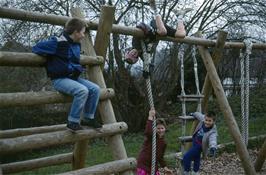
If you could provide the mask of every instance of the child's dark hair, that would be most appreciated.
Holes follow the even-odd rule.
[[[157,118],[156,121],[156,125],[160,124],[164,126],[166,129],[166,123],[164,119],[162,118]]]
[[[67,34],[71,35],[74,31],[76,31],[80,32],[83,28],[87,26],[87,24],[82,20],[78,18],[72,18],[66,22],[64,30]]]
[[[216,113],[213,111],[208,111],[207,116],[208,117],[213,119],[214,122],[216,119]]]

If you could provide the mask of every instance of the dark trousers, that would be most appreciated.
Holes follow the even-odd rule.
[[[202,150],[202,146],[198,144],[194,143],[193,144],[192,148],[191,148],[184,154],[183,161],[184,171],[185,171],[189,172],[191,168],[191,162],[194,161],[193,167],[193,171],[196,172],[200,171],[199,170],[200,164],[200,157]]]

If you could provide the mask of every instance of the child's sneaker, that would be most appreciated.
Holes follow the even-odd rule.
[[[199,175],[199,172],[196,172],[192,171],[192,175]]]
[[[85,119],[87,120],[82,120],[81,123],[81,125],[83,125],[95,128],[100,128],[103,126],[94,119]]]
[[[66,125],[67,129],[68,129],[73,132],[84,129],[79,125],[81,124],[73,122],[68,122],[67,127]]]

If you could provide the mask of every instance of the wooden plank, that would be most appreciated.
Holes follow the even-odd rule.
[[[211,56],[207,49],[201,46],[198,46],[200,54],[202,58],[213,88],[219,104],[221,110],[225,118],[226,123],[229,129],[229,131],[237,146],[237,152],[241,160],[244,169],[246,174],[250,175],[254,175],[255,174],[255,170],[251,162],[247,149],[245,145],[242,141],[240,132],[239,128],[237,124],[231,108],[229,104],[224,91],[214,64]]]
[[[46,61],[46,57],[40,56],[36,54],[32,53],[16,52],[8,52],[0,51],[0,66],[20,66],[35,67],[39,67],[44,66]],[[103,61],[103,57],[99,56],[89,56],[81,55],[80,62],[83,65],[96,65],[103,64],[104,60]]]
[[[127,131],[128,128],[126,123],[122,122],[118,122],[120,123],[107,124],[103,125],[103,126],[100,130],[92,129],[87,129],[78,131],[74,133],[68,130],[64,131],[50,132],[49,134],[45,133],[19,137],[7,139],[0,139],[0,155],[9,154],[21,151],[23,151],[31,149],[41,148],[50,146],[66,144],[67,143],[73,143],[77,141],[96,138],[104,137],[108,137],[112,136],[116,134],[120,134]]]
[[[59,103],[63,103],[72,102],[72,97],[61,93],[56,91],[40,91],[38,92],[26,92],[6,93],[0,93],[0,107],[4,107],[23,106],[29,106],[47,104]],[[110,98],[114,96],[114,92],[113,89],[101,89],[100,94],[100,100],[105,100]]]
[[[192,95],[180,95],[176,96],[178,97],[180,101],[192,102],[196,102],[202,99],[203,97],[204,99],[204,95],[196,95],[190,94]]]
[[[44,157],[42,158],[29,160],[11,163],[3,164],[1,165],[3,170],[3,173],[6,174],[20,172],[32,170],[40,168],[45,167],[63,164],[70,163],[72,162],[73,157],[73,153],[66,153],[62,154],[48,157]]]
[[[99,175],[116,174],[122,172],[130,170],[134,170],[136,167],[136,159],[134,158],[128,158],[126,159],[118,160],[102,164],[89,167],[74,171],[63,173],[58,175],[60,175]]]

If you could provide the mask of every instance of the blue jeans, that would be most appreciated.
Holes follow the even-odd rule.
[[[80,78],[76,79],[78,80],[73,80],[69,78],[58,78],[60,79],[56,79],[52,80],[53,85],[56,90],[63,93],[73,96],[73,100],[70,112],[68,116],[68,121],[78,123],[80,123],[80,117],[83,111],[83,114],[84,120],[89,119],[94,119],[94,117],[99,99],[100,91],[100,89],[98,85],[87,80]]]
[[[200,164],[200,157],[202,150],[202,146],[193,142],[193,144],[192,148],[189,149],[184,155],[183,159],[184,171],[185,171],[189,172],[191,168],[191,162],[194,161],[193,167],[193,171],[196,172],[200,171],[199,170]]]

